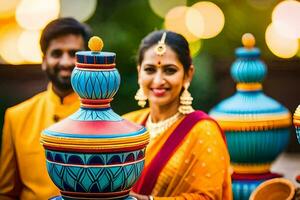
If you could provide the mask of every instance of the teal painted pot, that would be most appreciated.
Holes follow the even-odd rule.
[[[48,200],[77,200],[75,199],[66,197],[62,198],[61,196],[58,196],[54,197]],[[125,199],[121,199],[124,200],[137,200],[137,199],[131,196],[129,196]],[[120,199],[116,199],[114,200],[118,200]]]
[[[299,145],[300,143],[300,127],[297,126],[295,127],[298,141]]]
[[[106,154],[102,153],[95,154],[89,153],[83,153],[61,152],[50,150],[46,150],[47,165],[47,169],[51,178],[57,187],[65,194],[73,192],[86,193],[112,193],[129,190],[137,180],[141,173],[144,165],[144,157],[145,149],[130,152]]]
[[[250,83],[253,82],[262,82],[265,77],[267,72],[267,68],[263,61],[256,59],[256,58],[260,56],[260,51],[258,48],[254,48],[250,50],[249,49],[241,48],[237,48],[235,52],[238,58],[239,59],[235,60],[231,67],[231,75],[236,82]]]
[[[119,87],[120,83],[120,77],[119,73],[117,69],[113,69],[104,71],[95,71],[88,71],[77,67],[73,70],[72,75],[71,81],[74,91],[83,99],[109,99],[113,97],[116,93]]]
[[[243,42],[244,46],[235,50],[236,58],[231,67],[231,76],[236,83],[236,92],[232,95],[219,103],[209,112],[210,116],[216,120],[225,133],[232,167],[235,174],[240,174],[239,179],[233,178],[233,192],[235,200],[248,200],[251,193],[259,183],[267,179],[259,177],[270,172],[271,164],[287,146],[290,138],[289,131],[291,123],[291,116],[289,110],[283,105],[264,93],[262,83],[267,74],[267,67],[264,62],[260,59],[260,50],[255,47],[255,39],[253,35],[249,34],[243,36]]]
[[[293,117],[293,121],[295,128],[297,136],[297,138],[300,145],[300,105],[299,105],[296,110]]]
[[[130,190],[138,179],[144,167],[145,151],[147,145],[149,141],[149,135],[145,127],[126,120],[113,111],[110,104],[120,85],[120,76],[118,71],[115,67],[115,60],[116,54],[112,52],[81,51],[76,53],[76,66],[72,72],[71,83],[74,90],[78,95],[81,101],[80,108],[70,116],[47,128],[41,135],[41,142],[45,149],[47,170],[51,179],[60,190],[62,199],[67,200],[77,200],[82,199],[97,200],[101,199],[128,200],[133,199],[129,195]]]
[[[255,189],[257,186],[263,182],[263,180],[255,181],[234,181],[233,179],[232,183],[233,199],[236,200],[248,200],[251,194]]]
[[[290,136],[288,129],[273,129],[275,130],[261,131],[242,131],[238,132],[232,131],[225,131],[226,136],[228,149],[230,154],[231,162],[241,164],[251,164],[251,163],[255,164],[270,163],[274,161],[281,152],[285,149],[288,144]]]

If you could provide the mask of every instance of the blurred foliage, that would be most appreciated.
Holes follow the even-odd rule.
[[[122,114],[139,108],[134,100],[135,91],[138,89],[135,57],[140,42],[142,38],[152,31],[163,27],[163,19],[153,13],[147,0],[116,0],[112,1],[108,0],[99,0],[95,15],[87,22],[93,30],[94,35],[98,35],[102,37],[105,42],[104,51],[113,51],[117,53],[117,67],[121,74],[122,79],[120,89],[113,102],[113,107],[115,111]],[[194,98],[194,107],[208,111],[213,105],[217,97],[217,93],[212,68],[214,59],[229,59],[234,60],[234,52],[235,48],[241,46],[241,37],[243,33],[250,32],[255,35],[257,46],[261,48],[263,58],[269,58],[273,56],[267,48],[264,38],[265,29],[271,21],[271,14],[272,10],[279,1],[269,0],[246,0],[242,1],[234,0],[214,0],[213,2],[219,6],[223,11],[225,16],[225,24],[224,28],[220,34],[214,38],[206,40],[202,40],[200,54],[194,58],[194,62],[196,69],[196,74],[191,86],[191,91]],[[193,0],[189,0],[188,7],[199,1]]]

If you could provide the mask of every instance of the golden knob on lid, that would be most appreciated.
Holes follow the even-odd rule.
[[[100,52],[102,49],[104,45],[104,44],[101,38],[97,36],[94,36],[90,38],[88,42],[88,47],[89,47],[91,51],[96,52]]]
[[[254,47],[255,43],[255,36],[254,38],[253,34],[249,33],[245,33],[244,35],[243,33],[242,39],[242,43],[246,49],[247,48],[250,49]]]

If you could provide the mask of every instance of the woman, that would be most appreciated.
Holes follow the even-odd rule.
[[[194,111],[191,106],[192,102],[192,98],[188,90],[189,83],[191,82],[194,72],[194,68],[190,54],[188,42],[180,35],[176,33],[168,31],[156,31],[151,33],[143,39],[139,49],[138,60],[138,80],[140,88],[135,98],[139,101],[139,105],[144,106],[147,99],[149,103],[149,108],[144,109],[127,114],[123,116],[129,120],[145,125],[148,129],[151,137],[146,153],[145,168],[139,180],[130,194],[140,200],[145,200],[152,199],[159,200],[172,199],[176,200],[193,199],[202,199],[225,200],[232,199],[230,175],[229,170],[229,157],[224,139],[221,131],[216,122],[211,119],[204,113],[200,111]]]

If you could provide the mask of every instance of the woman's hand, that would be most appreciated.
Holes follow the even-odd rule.
[[[145,195],[138,194],[132,191],[130,191],[130,195],[133,197],[134,197],[138,200],[149,200],[149,197]]]

